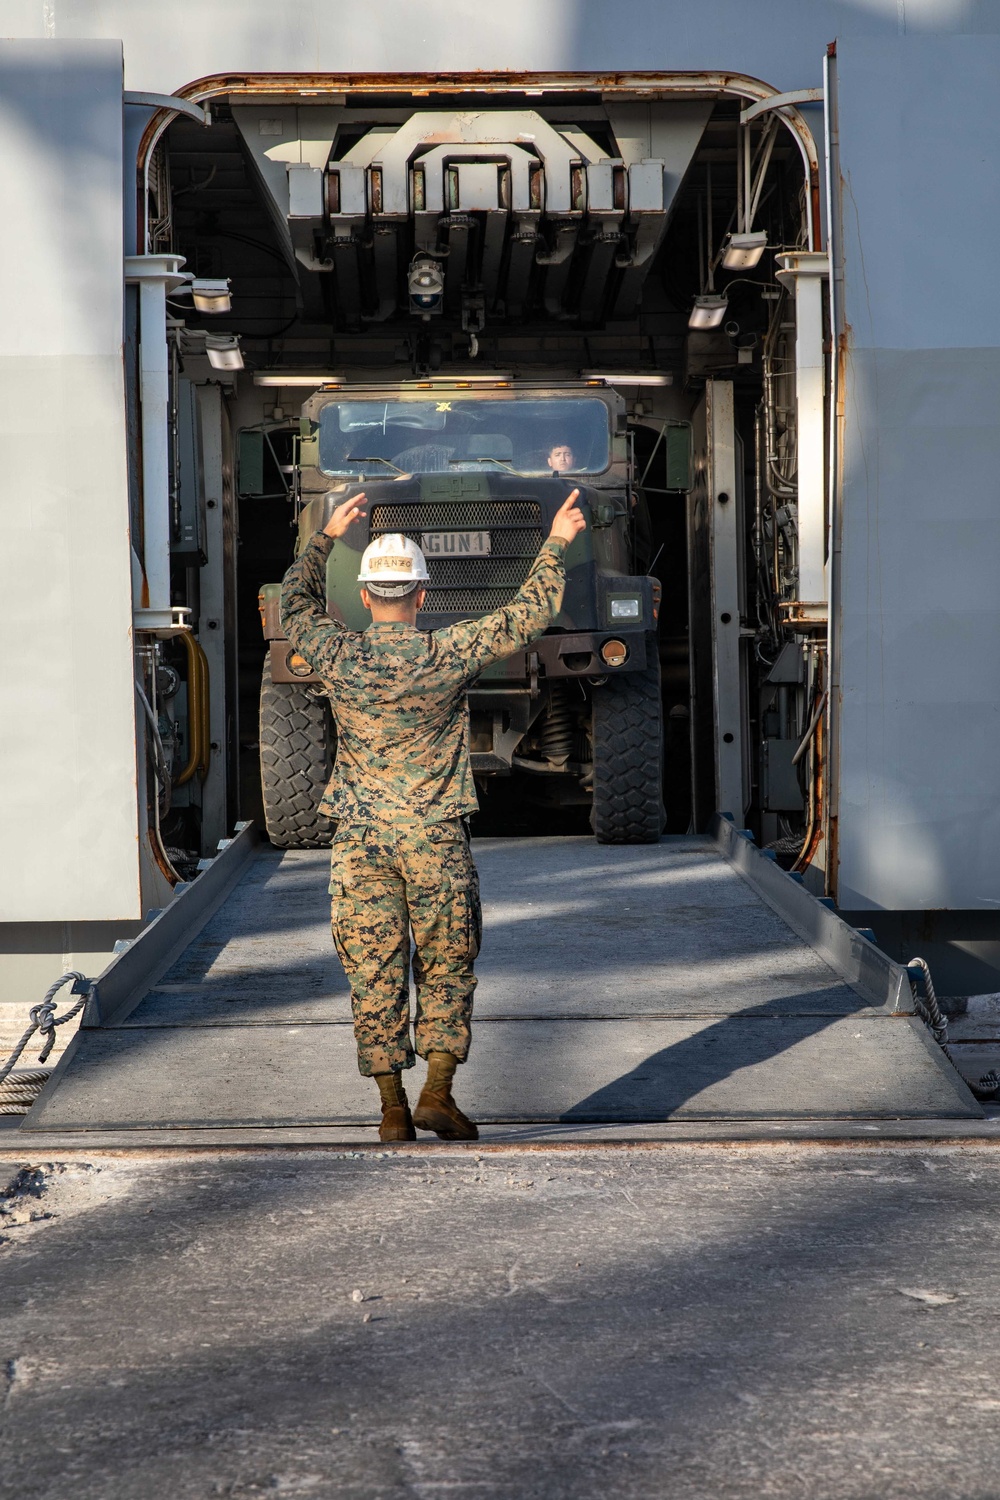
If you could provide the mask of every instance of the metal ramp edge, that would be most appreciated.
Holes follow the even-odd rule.
[[[474,1080],[484,1122],[501,1130],[545,1127],[546,1131],[617,1128],[640,1140],[648,1123],[728,1124],[741,1132],[755,1119],[757,1130],[814,1118],[853,1120],[985,1120],[985,1113],[914,1011],[907,972],[781,869],[726,817],[717,817],[702,849],[713,849],[764,913],[765,906],[870,1009],[854,1020],[849,1009],[839,1021],[713,1013],[709,1026],[682,1014],[674,1018],[571,1016],[482,1018]],[[301,1069],[301,1044],[293,1024],[227,1028],[205,1069],[204,1032],[175,1026],[157,1031],[157,1063],[150,1096],[146,1084],[105,1096],[110,1109],[76,1119],[74,1090],[51,1119],[54,1096],[70,1071],[79,1091],[109,1063],[120,1070],[153,1033],[119,1026],[202,930],[240,881],[255,854],[253,828],[243,829],[188,891],[183,891],[100,978],[97,1004],[22,1128],[28,1133],[112,1131],[122,1138],[136,1130],[348,1130],[371,1126],[369,1103],[355,1074],[349,1020],[325,1022],[309,1032],[316,1084]],[[538,1114],[529,1077],[524,1101],[499,1097],[523,1025],[558,1028],[568,1097]],[[769,1059],[787,1056],[793,1045],[827,1092],[821,1101],[798,1101]],[[208,1093],[179,1110],[175,1085],[196,1059]],[[241,1093],[257,1067],[262,1045],[268,1049],[264,1096],[247,1107]],[[609,1025],[617,1027],[617,1048],[598,1047],[599,1056],[613,1058],[607,1078],[594,1065],[593,1035]],[[882,1062],[855,1077],[853,1063],[845,1061],[853,1040]],[[754,1066],[754,1097],[748,1100],[737,1075]],[[684,1075],[677,1101],[664,1102],[676,1076]],[[786,1043],[774,1049],[766,1034],[779,1025]],[[219,1077],[229,1090],[220,1110],[214,1100]],[[326,1094],[332,1078],[338,1079],[336,1101]],[[289,1110],[290,1086],[302,1101]],[[851,1097],[842,1105],[836,1093],[846,1088]]]
[[[750,830],[737,829],[729,814],[715,814],[711,831],[722,853],[762,899],[790,928],[829,963],[845,982],[871,1004],[893,1015],[915,1015],[912,991],[906,970],[838,915],[832,899],[816,897],[807,890],[799,878],[780,868],[772,854],[757,848]]]
[[[104,1027],[122,1021],[141,1001],[153,985],[166,972],[224,902],[255,856],[259,840],[252,822],[237,823],[234,838],[219,842],[219,851],[193,881],[178,884],[172,900],[110,963],[95,981],[95,991],[84,1012],[81,1024],[82,1029]]]
[[[946,1073],[971,1114],[985,1120],[986,1114],[948,1054],[937,1044],[917,1014],[907,970],[839,916],[831,898],[817,897],[807,890],[802,879],[780,868],[773,854],[759,849],[750,830],[737,829],[730,814],[717,814],[713,817],[711,831],[722,853],[771,909],[831,965],[857,993],[892,1017],[913,1017],[912,1024],[929,1057]]]

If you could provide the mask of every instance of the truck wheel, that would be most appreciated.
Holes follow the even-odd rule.
[[[665,822],[662,794],[662,710],[659,663],[644,671],[615,678],[594,689],[592,707],[593,789],[591,824],[599,844],[657,843]]]
[[[273,683],[271,679],[269,663],[265,662],[260,699],[260,741],[261,775],[266,830],[271,843],[280,848],[312,848],[329,846],[332,836],[332,823],[318,812],[318,805],[333,769],[335,733],[329,705],[306,688],[295,684]]]

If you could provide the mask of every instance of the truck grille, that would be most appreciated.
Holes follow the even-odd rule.
[[[525,579],[543,541],[539,504],[528,500],[493,500],[489,501],[375,505],[371,513],[371,538],[390,532],[399,532],[419,542],[423,531],[446,530],[490,530],[491,555],[483,557],[428,557],[429,589],[423,613],[477,615],[491,612],[510,602]]]
[[[458,501],[439,503],[375,505],[371,513],[371,528],[373,533],[398,532],[405,534],[441,529],[483,529],[504,528],[532,523],[540,527],[540,510],[537,503],[529,500],[496,500],[473,502]]]
[[[517,591],[512,589],[456,589],[439,590],[431,586],[421,615],[434,614],[455,614],[472,616],[491,613],[507,605]]]

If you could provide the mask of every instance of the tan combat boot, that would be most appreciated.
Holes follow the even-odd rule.
[[[460,1111],[451,1095],[451,1085],[457,1063],[456,1056],[443,1052],[430,1052],[428,1059],[428,1074],[413,1116],[413,1123],[418,1129],[435,1132],[440,1138],[447,1140],[478,1140],[477,1126]]]
[[[382,1118],[379,1130],[379,1139],[383,1142],[415,1141],[416,1134],[401,1076],[397,1071],[374,1075],[381,1096]]]

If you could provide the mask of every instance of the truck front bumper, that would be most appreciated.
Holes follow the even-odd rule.
[[[643,670],[651,659],[647,643],[649,638],[645,631],[617,631],[609,629],[602,631],[579,632],[542,636],[530,646],[489,669],[481,681],[531,681],[533,676],[541,675],[547,678],[581,678],[612,675]],[[601,655],[601,648],[610,642],[621,642],[625,647],[625,659],[618,665],[609,664]]]
[[[582,678],[611,675],[643,670],[652,658],[647,647],[648,636],[645,632],[606,630],[543,636],[529,647],[490,668],[482,681],[530,683],[533,678]],[[283,683],[317,684],[322,679],[304,668],[305,664],[287,640],[273,639],[268,643],[272,682]],[[617,665],[607,663],[600,655],[602,646],[608,641],[621,641],[626,647],[626,659]]]

